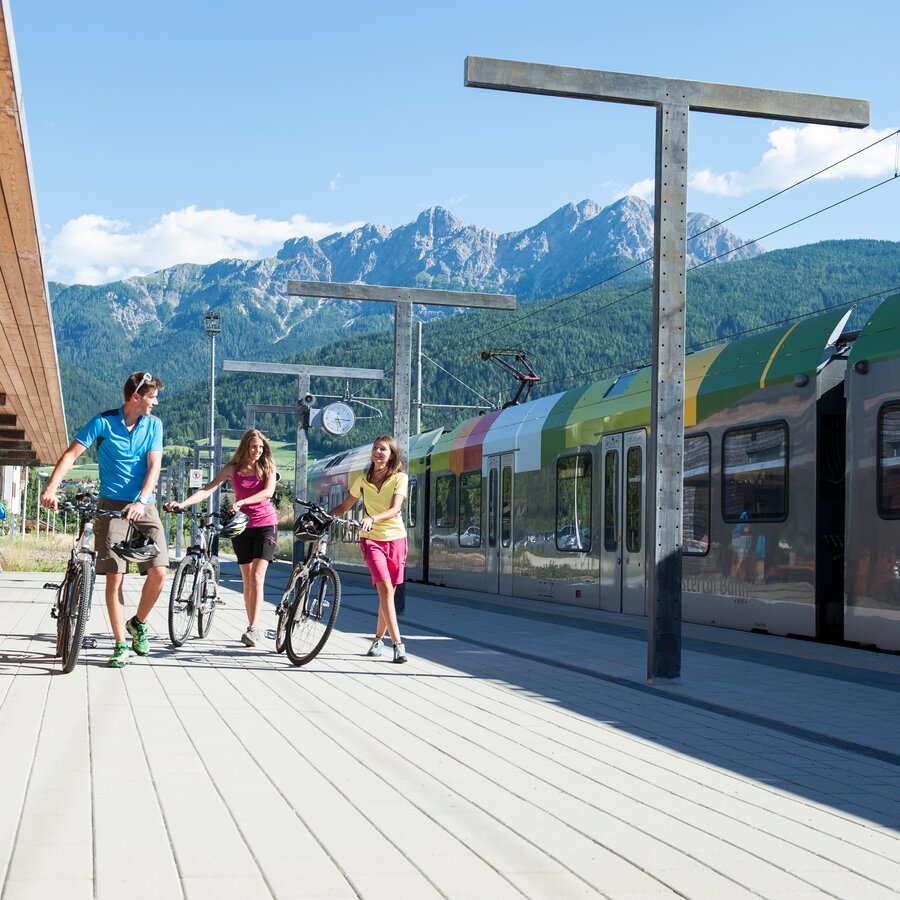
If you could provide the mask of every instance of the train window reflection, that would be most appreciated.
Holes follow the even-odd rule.
[[[878,489],[879,513],[885,518],[900,518],[900,404],[893,404],[882,408],[879,418],[878,441],[878,456],[879,460],[878,477]]]
[[[708,435],[698,435],[684,438],[683,514],[683,555],[705,555],[709,549],[710,507],[710,440]]]
[[[407,525],[411,528],[415,528],[416,524],[418,485],[418,480],[410,477],[408,487],[408,497],[406,502],[407,514]]]
[[[783,423],[729,431],[723,436],[723,515],[726,522],[739,522],[742,516],[759,521],[772,521],[785,519],[787,511],[787,428]]]
[[[490,547],[496,547],[496,530],[497,490],[497,468],[491,468],[489,475],[488,508],[488,543]]]
[[[505,549],[511,545],[511,526],[512,504],[512,469],[508,466],[504,466],[502,472],[501,495],[501,544]]]
[[[460,474],[459,497],[459,518],[458,533],[459,547],[481,547],[481,511],[482,477],[478,471]]]
[[[435,526],[440,527],[454,527],[456,522],[456,478],[454,474],[436,476],[434,484],[435,502]]]
[[[557,484],[556,546],[558,550],[569,552],[587,552],[591,545],[591,458],[587,453],[563,458],[557,460]]]
[[[619,524],[618,519],[620,506],[619,500],[618,450],[611,450],[606,452],[604,459],[604,546],[608,552],[616,552],[618,545]]]
[[[632,554],[641,551],[642,541],[642,449],[639,445],[628,448],[626,455],[626,471],[627,475],[626,490],[625,532],[626,536],[626,550]]]

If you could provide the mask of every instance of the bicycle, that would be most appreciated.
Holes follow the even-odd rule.
[[[340,608],[341,590],[340,579],[327,554],[330,525],[340,523],[353,530],[358,529],[359,523],[354,520],[335,517],[316,504],[297,499],[297,503],[309,510],[299,516],[294,525],[295,538],[311,542],[304,560],[295,564],[291,572],[287,586],[276,609],[277,623],[275,643],[277,653],[287,651],[287,656],[294,665],[301,666],[311,662],[323,648],[333,629]]]
[[[219,567],[218,558],[211,554],[212,538],[217,535],[228,536],[228,522],[222,522],[223,516],[219,513],[198,513],[183,508],[179,511],[198,523],[197,543],[190,547],[177,566],[172,584],[168,612],[168,626],[171,643],[176,647],[183,646],[197,617],[198,637],[205,638],[210,631],[218,600],[218,587]]]
[[[96,570],[96,551],[90,547],[93,536],[95,516],[103,515],[113,518],[122,518],[123,512],[101,509],[98,505],[96,496],[91,494],[78,494],[74,501],[64,501],[58,504],[58,510],[79,512],[82,518],[81,531],[71,551],[63,581],[59,583],[46,582],[43,589],[54,589],[58,592],[50,615],[57,620],[56,657],[62,657],[62,674],[68,674],[74,669],[83,646],[96,646],[94,639],[84,639],[84,631],[91,612]]]

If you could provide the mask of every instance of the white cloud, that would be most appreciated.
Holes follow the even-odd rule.
[[[336,190],[339,186],[339,182],[342,176],[341,172],[337,172],[329,182],[329,186],[331,190]]]
[[[48,248],[48,278],[68,283],[98,284],[155,271],[179,263],[209,263],[225,258],[254,259],[273,254],[286,239],[305,236],[316,240],[338,231],[348,231],[364,223],[356,222],[341,225],[327,222],[315,222],[300,213],[287,220],[264,219],[253,215],[242,215],[226,209],[203,210],[190,207],[165,214],[144,229],[135,229],[129,223],[95,215],[84,215],[68,221],[50,240]]]
[[[692,173],[689,180],[690,189],[718,196],[739,197],[755,191],[778,190],[789,186],[859,151],[863,151],[819,175],[819,179],[878,178],[894,171],[897,161],[897,140],[885,140],[873,147],[868,145],[893,133],[896,129],[851,129],[817,125],[793,126],[785,125],[772,130],[767,137],[771,148],[763,154],[758,165],[746,172],[732,171],[717,173],[709,169],[703,169]],[[652,177],[637,182],[623,192],[652,201],[654,181]]]

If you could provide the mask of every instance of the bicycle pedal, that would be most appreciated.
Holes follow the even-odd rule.
[[[214,603],[218,606],[225,606],[226,604],[224,600],[218,597],[217,597]]]
[[[267,629],[265,632],[265,637],[270,640],[277,640],[277,632],[273,629]]]
[[[43,584],[43,589],[54,590],[58,590],[61,586],[59,583],[47,582]]]
[[[82,649],[92,649],[96,648],[97,644],[97,639],[93,637],[85,637],[82,642]]]
[[[51,608],[51,612],[50,614],[52,619],[58,619],[59,615],[59,611],[57,607],[55,606]]]

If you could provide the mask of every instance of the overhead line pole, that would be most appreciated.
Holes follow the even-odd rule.
[[[287,294],[292,296],[359,301],[389,302],[394,304],[393,431],[393,437],[397,442],[404,463],[408,463],[410,435],[412,309],[414,304],[511,310],[515,309],[515,296],[511,295],[448,291],[391,286],[368,285],[359,283],[344,283],[289,280],[287,286]]]
[[[864,127],[869,123],[869,101],[684,80],[475,57],[466,57],[464,83],[472,87],[647,106],[656,110],[656,151],[654,225],[653,328],[654,338],[648,466],[648,496],[653,499],[645,525],[648,568],[652,564],[647,593],[648,637],[648,680],[678,678],[681,671],[681,593],[682,571],[681,544],[683,464],[686,292],[687,162],[689,111],[695,111],[837,126]]]

